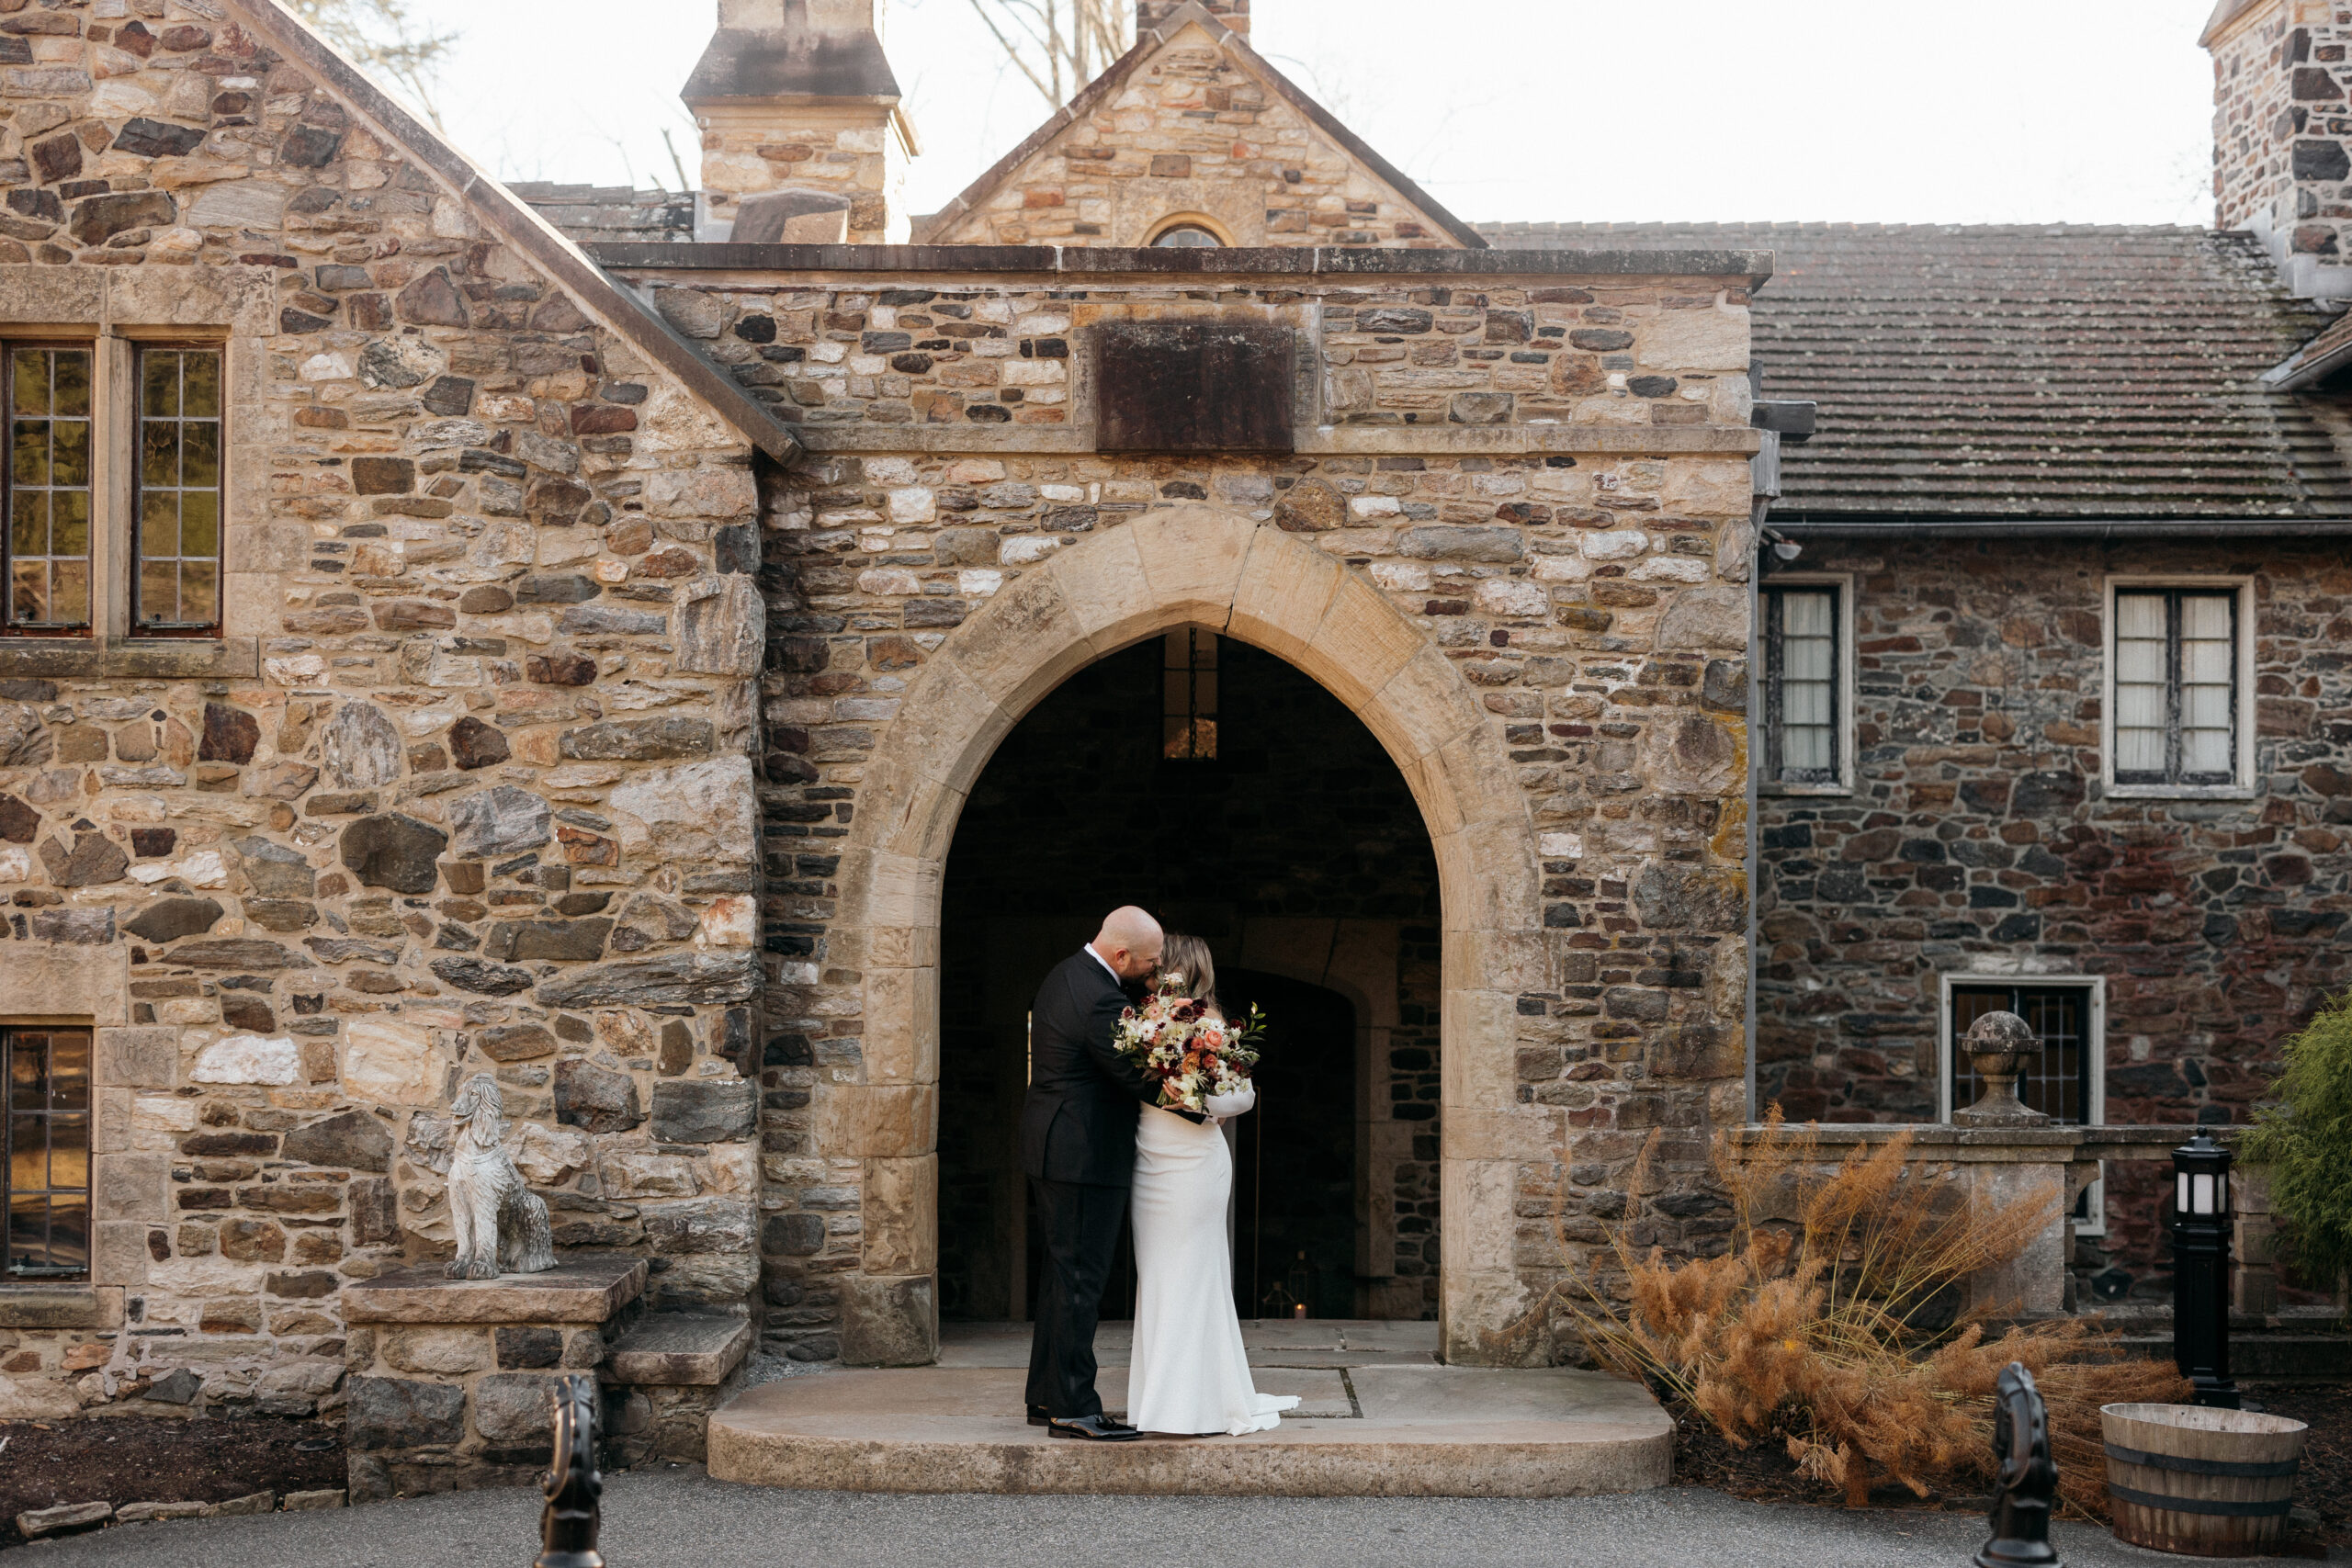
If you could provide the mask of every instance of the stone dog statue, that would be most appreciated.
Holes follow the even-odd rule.
[[[447,1194],[458,1252],[446,1270],[451,1279],[492,1280],[503,1273],[537,1273],[556,1267],[548,1213],[544,1201],[529,1191],[511,1156],[501,1146],[504,1129],[501,1095],[495,1080],[486,1072],[469,1079],[451,1108],[458,1126],[447,1179]]]

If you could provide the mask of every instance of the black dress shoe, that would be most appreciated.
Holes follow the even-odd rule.
[[[1026,1423],[1033,1427],[1046,1427],[1050,1425],[1049,1412],[1046,1406],[1030,1404],[1026,1406]]]
[[[1079,1418],[1052,1418],[1049,1424],[1049,1436],[1057,1438],[1075,1438],[1098,1441],[1127,1441],[1138,1439],[1143,1434],[1136,1428],[1115,1421],[1103,1414]]]

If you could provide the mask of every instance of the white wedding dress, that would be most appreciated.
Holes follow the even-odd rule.
[[[1233,1300],[1227,1215],[1234,1170],[1227,1143],[1220,1130],[1148,1105],[1141,1109],[1132,1199],[1132,1223],[1138,1283],[1125,1421],[1145,1432],[1185,1435],[1240,1434],[1274,1429],[1299,1398],[1261,1395],[1255,1389]]]

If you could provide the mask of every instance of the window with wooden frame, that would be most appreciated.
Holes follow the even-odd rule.
[[[1838,581],[1772,581],[1761,590],[1763,619],[1763,678],[1764,784],[1773,788],[1824,792],[1848,788],[1851,761],[1849,663],[1849,588]]]
[[[2237,586],[2183,586],[2119,583],[2114,588],[2111,606],[2109,762],[2111,783],[2124,788],[2225,788],[2245,784],[2242,595]]]
[[[1164,640],[1163,669],[1163,758],[1171,761],[1213,761],[1218,756],[1218,635],[1196,626],[1170,632]]]
[[[0,605],[0,629],[12,636],[87,635],[93,621],[94,421],[95,351],[91,344],[9,343],[0,372],[9,415],[10,454],[6,476],[5,605]]]
[[[0,1234],[0,1280],[52,1280],[87,1277],[91,1257],[90,1186],[92,1032],[88,1029],[0,1028],[0,1086],[6,1086],[5,1121],[0,1121],[0,1170],[6,1217],[5,1234]]]
[[[224,453],[223,353],[219,347],[141,344],[137,355],[138,439],[133,506],[132,632],[141,636],[211,636],[221,621],[220,592]]]

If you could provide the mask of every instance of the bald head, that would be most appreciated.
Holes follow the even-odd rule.
[[[1146,978],[1159,964],[1165,937],[1158,921],[1143,909],[1131,906],[1114,910],[1105,918],[1101,930],[1090,946],[1124,981]]]

